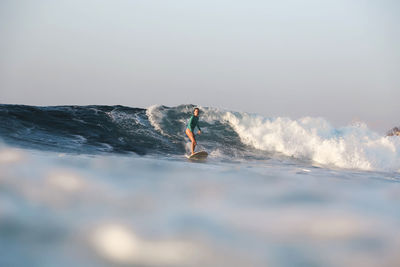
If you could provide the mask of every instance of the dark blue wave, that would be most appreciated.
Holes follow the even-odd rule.
[[[156,127],[150,121],[146,109],[121,106],[102,106],[98,105],[82,106],[48,106],[44,107],[21,105],[13,105],[1,104],[0,109],[0,138],[5,142],[12,145],[25,148],[74,153],[85,153],[90,154],[107,152],[114,153],[128,153],[133,152],[140,155],[151,154],[185,154],[188,140],[184,133],[186,122],[190,117],[193,105],[183,105],[176,107],[158,106],[157,111],[161,116]],[[240,151],[245,151],[245,147],[236,133],[227,123],[218,121],[211,124],[202,121],[202,126],[207,129],[207,134],[202,135],[200,142],[205,149],[220,149],[223,154],[230,155],[236,154]]]

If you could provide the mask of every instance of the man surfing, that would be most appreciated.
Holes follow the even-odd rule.
[[[195,148],[197,144],[194,133],[195,126],[196,127],[198,128],[198,134],[201,134],[201,130],[198,124],[199,116],[199,108],[195,108],[193,112],[193,114],[190,119],[187,126],[186,131],[187,136],[188,136],[192,143],[191,146],[191,155],[195,154],[194,153]]]

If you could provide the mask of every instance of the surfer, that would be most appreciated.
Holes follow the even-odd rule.
[[[201,134],[201,130],[198,124],[199,116],[199,108],[195,108],[193,112],[193,114],[190,119],[187,126],[186,131],[187,136],[188,136],[192,143],[191,146],[191,152],[193,156],[194,152],[194,151],[197,144],[195,137],[194,130],[196,126],[198,129],[198,134]]]

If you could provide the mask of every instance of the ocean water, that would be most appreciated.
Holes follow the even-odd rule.
[[[303,118],[296,120],[282,117],[268,118],[258,115],[201,106],[200,123],[203,132],[198,138],[199,148],[210,152],[206,162],[190,162],[184,157],[191,147],[183,132],[194,106],[184,105],[175,107],[155,106],[144,109],[119,106],[68,106],[42,107],[0,104],[0,266],[400,266],[400,137],[379,135],[361,124],[336,128],[323,118]]]

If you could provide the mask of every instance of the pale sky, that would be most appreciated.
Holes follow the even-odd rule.
[[[337,126],[343,126],[355,121],[364,121],[372,129],[382,132],[400,124],[400,1],[374,0],[319,0],[233,1],[205,0],[199,1],[103,0],[0,0],[0,104],[54,105],[67,104],[82,105],[91,104],[124,105],[134,107],[147,107],[154,104],[172,106],[189,103],[238,111],[258,113],[268,117],[287,116],[294,119],[304,116],[323,117]]]

